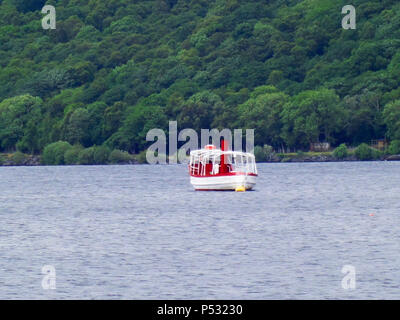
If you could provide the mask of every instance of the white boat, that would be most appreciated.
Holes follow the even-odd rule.
[[[195,150],[190,153],[190,161],[189,165],[190,181],[194,188],[199,191],[213,191],[232,190],[241,191],[250,190],[256,185],[257,169],[254,154],[236,151],[228,151],[226,142],[222,141],[222,148],[218,149],[213,145],[208,145],[199,150]]]

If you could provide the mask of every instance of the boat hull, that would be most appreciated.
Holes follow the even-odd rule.
[[[226,176],[222,175],[219,176],[215,176],[199,177],[191,176],[190,180],[195,190],[202,191],[215,191],[232,190],[236,190],[236,188],[244,186],[247,191],[253,189],[256,183],[256,175],[228,175]]]

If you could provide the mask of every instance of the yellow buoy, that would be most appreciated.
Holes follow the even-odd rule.
[[[236,187],[235,191],[238,192],[245,192],[246,191],[245,186],[238,186],[240,187]]]

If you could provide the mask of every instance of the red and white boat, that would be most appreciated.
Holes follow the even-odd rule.
[[[196,190],[209,191],[231,190],[240,191],[250,190],[256,185],[257,169],[254,154],[235,151],[228,151],[227,145],[227,141],[222,141],[222,148],[218,149],[213,145],[206,145],[203,149],[191,151],[190,156],[189,170],[191,183]]]

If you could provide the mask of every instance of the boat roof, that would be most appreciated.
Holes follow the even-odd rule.
[[[227,155],[240,156],[244,156],[252,158],[256,158],[255,157],[252,153],[248,153],[240,151],[223,151],[219,149],[201,149],[197,150],[194,150],[190,152],[190,156],[216,156]]]

